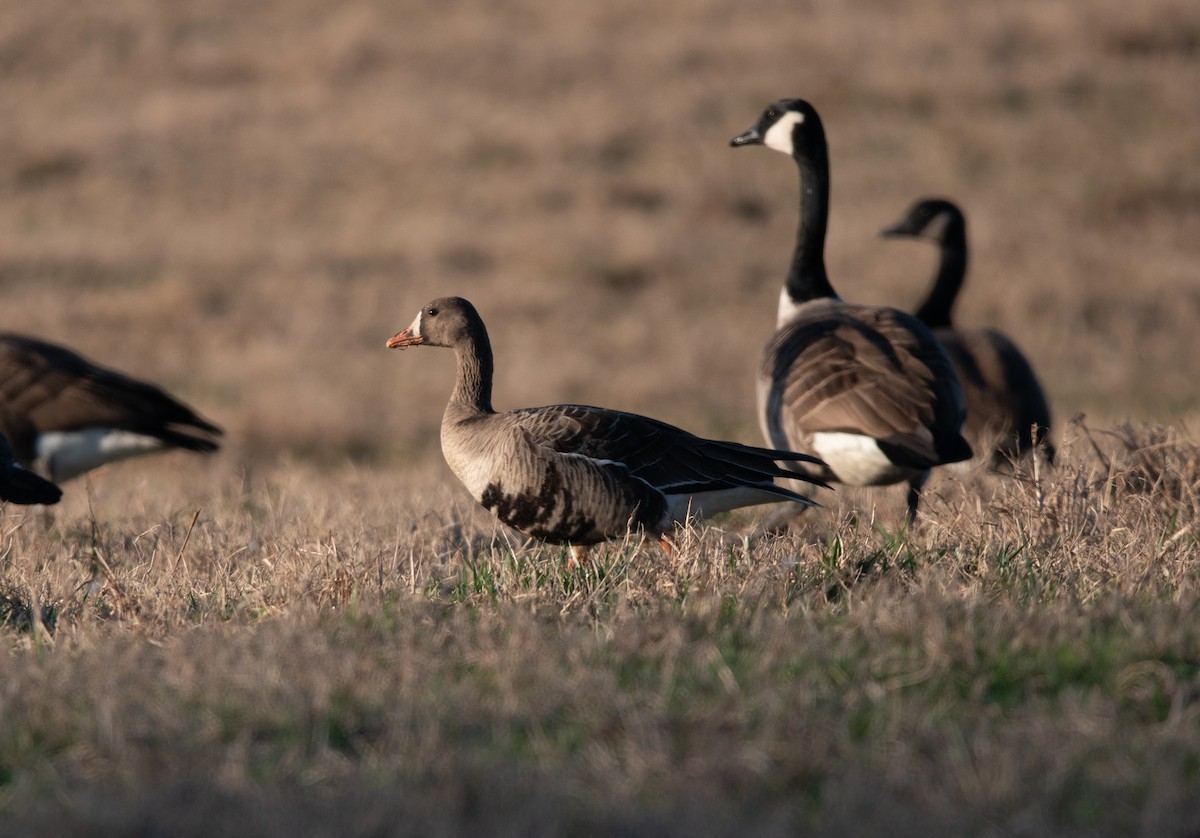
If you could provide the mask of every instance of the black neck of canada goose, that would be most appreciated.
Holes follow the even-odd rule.
[[[735,146],[758,144],[790,155],[798,166],[800,182],[799,220],[795,246],[784,289],[788,298],[796,305],[815,299],[839,297],[829,281],[824,260],[824,248],[827,230],[830,193],[830,168],[826,136],[819,116],[811,104],[801,99],[782,99],[769,106],[750,130],[730,141]]]
[[[929,214],[929,221],[920,235],[935,242],[938,247],[937,275],[928,296],[917,311],[917,318],[931,329],[948,329],[953,321],[954,302],[958,297],[967,274],[967,222],[960,209],[948,200],[936,199],[918,205],[914,210],[924,205]]]

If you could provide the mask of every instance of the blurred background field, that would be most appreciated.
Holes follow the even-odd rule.
[[[1200,649],[1190,616],[1200,604],[1197,448],[1187,429],[1200,413],[1200,16],[1191,0],[990,3],[667,0],[663,2],[200,2],[13,0],[0,16],[0,328],[37,335],[168,387],[228,431],[215,459],[176,454],[117,465],[71,485],[51,520],[6,508],[0,584],[8,678],[0,679],[0,810],[23,830],[144,834],[450,834],[487,827],[509,833],[791,834],[808,825],[831,833],[1194,834],[1200,758]],[[452,480],[436,442],[454,365],[446,350],[385,351],[384,342],[434,296],[462,294],[481,309],[497,354],[496,408],[575,400],[647,413],[700,433],[758,442],[752,371],[771,328],[798,217],[795,167],[779,154],[727,147],[772,99],[810,99],[830,134],[833,186],[827,265],[845,299],[913,307],[927,290],[936,256],[931,245],[876,238],[917,196],[949,196],[966,210],[972,261],[958,322],[1006,330],[1034,361],[1052,402],[1065,459],[1036,485],[973,472],[931,483],[926,528],[897,536],[902,491],[837,493],[808,529],[754,546],[743,540],[749,513],[689,535],[682,565],[624,544],[578,575],[495,526]]]
[[[162,3],[120,1],[102,4],[11,3],[0,21],[0,273],[5,327],[63,341],[103,361],[166,383],[229,428],[232,460],[292,453],[335,465],[347,457],[391,467],[437,459],[436,430],[453,363],[447,354],[386,353],[382,345],[428,298],[453,292],[473,299],[489,324],[498,355],[497,406],[579,400],[649,413],[702,432],[756,440],[751,372],[769,329],[797,218],[795,168],[780,155],[726,147],[774,97],[803,96],[822,112],[830,138],[834,185],[827,261],[836,286],[848,299],[913,306],[928,285],[935,253],[921,243],[885,242],[874,235],[919,195],[946,194],[966,208],[973,259],[959,321],[1007,329],[1037,362],[1060,420],[1082,411],[1101,421],[1186,418],[1197,410],[1200,228],[1200,113],[1193,90],[1200,71],[1200,18],[1185,0],[1138,3],[997,3],[614,2],[581,7],[540,3]]]

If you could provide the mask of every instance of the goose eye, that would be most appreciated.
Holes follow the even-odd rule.
[[[766,115],[768,119],[773,120],[778,119],[780,115],[779,111],[774,108],[769,108]]]
[[[426,313],[430,316],[436,316],[439,312],[436,307],[429,307]]]

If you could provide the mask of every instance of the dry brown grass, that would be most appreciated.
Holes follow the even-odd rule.
[[[16,831],[197,834],[684,833],[829,833],[1110,834],[1195,832],[1200,773],[1197,446],[1183,424],[1197,415],[1200,230],[1200,114],[1194,92],[1200,29],[1190,0],[1013,3],[799,4],[790,2],[434,3],[15,3],[0,18],[0,274],[9,328],[39,334],[170,386],[230,430],[228,450],[208,464],[181,456],[124,465],[72,486],[50,524],[11,508],[1,518],[0,812]],[[526,545],[470,505],[440,462],[436,431],[452,368],[448,353],[386,353],[382,344],[430,297],[459,292],[479,304],[498,352],[498,406],[578,400],[646,412],[699,432],[756,441],[751,372],[768,331],[795,224],[795,171],[781,156],[726,148],[770,99],[804,95],[823,112],[833,149],[830,274],[847,299],[910,305],[925,291],[932,250],[874,238],[917,195],[947,194],[967,210],[974,261],[960,319],[1006,329],[1036,361],[1059,417],[1063,466],[1034,480],[939,474],[920,531],[899,535],[900,492],[842,493],[790,535],[745,541],[750,514],[689,533],[678,564],[637,543],[613,546],[581,573],[568,572],[558,551]]]
[[[565,551],[523,543],[447,486],[413,494],[409,476],[288,464],[234,482],[218,469],[195,473],[187,492],[154,494],[112,470],[92,481],[93,501],[75,494],[48,526],[32,513],[8,512],[0,568],[6,661],[0,702],[0,807],[19,829],[189,834],[450,834],[481,829],[496,833],[790,834],[810,826],[832,834],[955,832],[961,834],[1184,834],[1199,827],[1193,803],[1200,790],[1200,599],[1197,444],[1177,429],[1125,428],[1112,435],[1078,427],[1068,434],[1055,471],[1013,479],[976,472],[938,479],[919,529],[900,534],[872,521],[900,520],[900,498],[883,497],[879,508],[835,502],[789,534],[755,537],[749,515],[686,531],[674,561],[647,543],[612,544],[579,571],[567,570]]]

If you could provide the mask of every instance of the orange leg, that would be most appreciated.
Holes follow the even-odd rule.
[[[570,544],[568,548],[569,555],[567,565],[567,567],[570,571],[587,562],[587,552],[588,548],[586,546]]]

